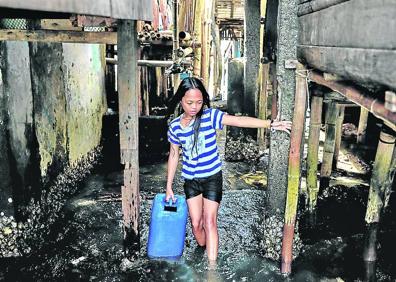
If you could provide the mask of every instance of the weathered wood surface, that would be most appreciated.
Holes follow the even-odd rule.
[[[321,120],[323,104],[323,97],[317,96],[312,96],[311,105],[311,112],[309,130],[308,148],[307,159],[307,185],[309,205],[309,210],[312,212],[316,206],[317,200],[317,196],[319,189],[317,179],[318,158],[319,146],[319,141],[321,124]]]
[[[87,0],[32,0],[26,1],[4,0],[0,0],[0,7],[6,8],[31,10],[40,11],[55,12],[70,13],[103,16],[119,19],[147,20],[148,21],[152,20],[152,2],[145,0],[119,0],[115,1],[107,0],[97,0],[93,1]]]
[[[138,149],[138,117],[139,113],[138,106],[139,97],[138,90],[140,86],[137,74],[137,63],[138,53],[136,21],[124,20],[118,21],[118,60],[119,58],[118,70],[119,118],[120,143],[121,157],[121,163],[125,165],[124,170],[124,184],[122,187],[122,204],[124,224],[124,237],[126,245],[126,250],[129,255],[134,256],[133,252],[139,249],[139,174]]]
[[[355,48],[346,48],[319,46],[305,46],[299,45],[297,49],[299,59],[310,66],[322,71],[338,74],[344,77],[358,82],[373,83],[379,83],[387,86],[396,89],[396,50],[386,50]]]
[[[28,30],[20,30],[0,29],[0,41],[18,41],[41,42],[52,42],[75,43],[87,43],[110,44],[117,44],[117,32],[94,32],[72,31],[48,30],[38,30],[34,31]]]
[[[302,1],[300,0],[299,3],[297,15],[300,16],[310,13],[325,9],[331,6],[339,4],[343,2],[349,1],[351,0],[304,0]]]
[[[304,5],[312,5],[314,12],[303,15],[298,18],[299,22],[298,58],[310,66],[323,71],[333,73],[354,81],[384,85],[394,89],[396,88],[396,34],[396,2],[392,0],[379,0],[375,1],[357,0],[344,1],[340,0],[315,0],[299,5],[299,9]]]
[[[311,46],[330,46],[360,48],[378,49],[393,50],[396,46],[396,2],[393,0],[380,0],[376,1],[358,0],[354,0],[341,3],[319,11],[299,17],[299,44]]]

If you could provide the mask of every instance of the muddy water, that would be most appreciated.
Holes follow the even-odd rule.
[[[279,262],[265,259],[263,247],[263,222],[265,215],[265,185],[249,185],[243,179],[250,169],[248,165],[224,162],[224,196],[219,212],[219,224],[220,247],[217,268],[208,267],[204,252],[194,241],[189,222],[187,228],[186,242],[183,257],[178,261],[159,261],[147,260],[146,249],[151,203],[156,193],[164,192],[165,183],[166,163],[161,161],[140,166],[141,212],[141,251],[139,259],[130,262],[123,256],[121,200],[120,189],[123,179],[121,171],[103,171],[88,178],[85,182],[79,194],[69,200],[63,211],[63,215],[48,237],[48,244],[27,258],[1,259],[0,280],[11,281],[363,281],[367,280],[367,268],[362,261],[365,232],[364,214],[368,191],[367,178],[352,183],[341,180],[347,177],[357,180],[359,176],[340,173],[341,181],[330,182],[331,187],[326,189],[318,202],[318,210],[314,216],[299,212],[299,225],[300,237],[303,244],[302,251],[292,265],[293,274],[285,279],[279,272]],[[395,200],[391,199],[391,208],[384,216],[384,223],[380,226],[378,260],[376,271],[376,281],[396,281],[396,267],[392,255],[396,253],[395,232]],[[175,193],[182,194],[182,181],[177,177],[174,187]],[[260,169],[264,170],[266,161],[264,156]],[[303,207],[303,199],[299,205]]]
[[[87,179],[81,192],[69,201],[64,211],[64,217],[58,224],[46,248],[28,258],[10,259],[1,262],[7,264],[0,276],[7,281],[51,281],[238,281],[364,281],[366,269],[361,259],[364,239],[364,204],[367,199],[367,186],[348,188],[339,185],[327,190],[317,204],[319,208],[313,223],[312,217],[301,215],[300,226],[300,235],[304,244],[302,254],[293,262],[293,274],[288,278],[283,278],[279,272],[279,263],[266,259],[262,254],[262,221],[265,213],[264,204],[264,190],[242,184],[238,189],[225,183],[225,191],[219,214],[219,229],[220,241],[219,258],[217,268],[213,269],[208,267],[204,251],[198,247],[188,225],[184,253],[182,259],[176,262],[158,261],[151,261],[146,258],[146,245],[148,233],[149,215],[153,197],[157,192],[163,192],[166,164],[162,162],[141,167],[140,173],[142,203],[141,210],[141,254],[139,259],[132,262],[124,258],[122,246],[122,221],[120,191],[122,176],[121,172],[94,175]],[[394,217],[390,214],[385,216],[388,226],[381,228],[380,237],[381,245],[377,270],[377,281],[394,281],[395,276],[394,263],[390,256],[396,245],[391,239],[394,234]],[[182,182],[178,180],[175,185],[175,193],[182,193]]]

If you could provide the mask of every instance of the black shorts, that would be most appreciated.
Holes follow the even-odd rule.
[[[223,183],[222,178],[222,171],[208,177],[192,179],[192,180],[185,179],[184,186],[184,191],[187,199],[203,194],[203,197],[209,200],[215,201],[219,203],[222,199],[222,187]]]

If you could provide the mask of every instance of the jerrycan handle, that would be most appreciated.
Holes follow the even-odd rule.
[[[177,207],[176,205],[177,199],[175,196],[175,202],[174,204],[171,197],[168,202],[165,202],[164,209],[165,211],[176,212],[177,212]]]

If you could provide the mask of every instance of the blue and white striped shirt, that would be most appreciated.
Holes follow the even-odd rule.
[[[223,129],[222,120],[225,113],[217,109],[208,108],[203,111],[198,138],[194,149],[192,149],[194,142],[194,130],[193,125],[194,121],[191,121],[189,125],[185,127],[180,126],[181,116],[177,117],[170,123],[168,133],[168,140],[172,143],[181,146],[183,154],[182,171],[182,177],[186,179],[190,179],[207,177],[215,174],[221,170],[221,162],[218,151],[216,140],[216,129]]]

